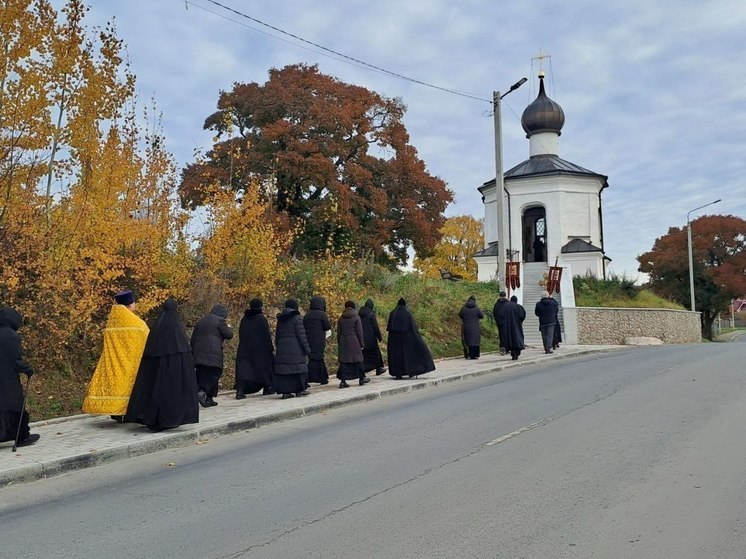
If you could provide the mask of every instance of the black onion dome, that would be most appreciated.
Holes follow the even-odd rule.
[[[545,92],[543,76],[539,76],[540,80],[540,87],[538,96],[524,111],[521,120],[522,126],[528,137],[534,134],[542,132],[556,132],[559,136],[565,121],[564,112],[560,105],[548,97]]]

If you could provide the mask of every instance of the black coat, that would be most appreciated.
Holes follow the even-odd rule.
[[[236,360],[236,381],[251,381],[267,387],[271,385],[274,359],[274,349],[268,321],[260,309],[247,309],[239,325],[239,339]]]
[[[22,356],[21,339],[17,332],[23,321],[22,315],[12,308],[0,308],[0,416],[5,412],[21,413],[23,404],[23,392],[19,376],[20,372],[32,376],[33,370]],[[12,440],[16,435],[17,421],[10,421],[7,429],[13,432],[9,439],[2,438],[1,440]],[[10,413],[9,417],[19,417]],[[0,433],[1,438],[5,433]]]
[[[539,319],[540,326],[543,326],[555,324],[556,318],[555,307],[552,303],[552,299],[548,298],[543,298],[535,304],[535,314]]]
[[[152,427],[163,428],[198,422],[199,407],[197,397],[197,388],[195,371],[189,342],[179,317],[176,304],[173,299],[169,299],[163,304],[163,309],[154,327],[150,330],[127,409],[126,420],[141,423]]]
[[[24,358],[21,349],[21,338],[18,334],[18,330],[23,322],[23,318],[17,310],[6,307],[0,310],[0,412],[7,411],[20,412],[23,405],[23,390],[18,374],[23,373],[30,376],[35,372]]]
[[[387,328],[388,333],[387,346],[387,355],[390,375],[395,377],[404,376],[414,376],[435,370],[435,366],[429,349],[422,338],[413,317],[407,308],[405,300],[401,299],[395,309],[389,314]]]
[[[338,320],[338,330],[337,334],[338,348],[338,359],[339,363],[362,363],[364,359],[362,351],[364,346],[364,341],[362,325],[357,309],[351,308],[346,308]]]
[[[484,317],[480,308],[476,305],[476,301],[470,298],[459,312],[459,317],[462,321],[462,339],[467,346],[479,346],[481,342],[481,331],[480,322]]]
[[[210,312],[199,320],[196,324],[192,334],[190,343],[192,350],[194,364],[218,368],[222,369],[224,365],[223,342],[232,338],[234,334],[232,330],[227,324],[228,311],[224,305],[215,305]]]
[[[505,349],[505,341],[503,331],[503,326],[505,322],[505,317],[508,307],[509,302],[507,298],[501,296],[496,302],[493,308],[493,312],[500,339],[500,347]]]
[[[285,308],[277,317],[277,324],[275,336],[276,353],[275,357],[274,374],[281,375],[306,374],[308,370],[306,357],[311,353],[302,319],[297,309]]]
[[[525,308],[516,302],[508,301],[505,306],[503,325],[500,330],[501,346],[510,351],[521,350],[525,348],[524,336],[522,324],[526,316]]]
[[[378,324],[373,301],[369,298],[359,312],[363,330],[364,346],[363,351],[364,363],[363,368],[365,372],[384,367],[383,357],[378,342],[382,341],[382,335]]]
[[[326,346],[326,332],[332,329],[329,318],[326,312],[326,303],[324,298],[320,297],[312,297],[310,301],[310,309],[303,318],[303,322],[310,350],[310,359],[323,360]]]

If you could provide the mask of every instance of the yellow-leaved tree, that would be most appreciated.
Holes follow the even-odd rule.
[[[146,129],[141,126],[134,91],[134,77],[122,60],[123,45],[112,24],[92,31],[84,26],[85,5],[78,0],[69,0],[59,13],[46,0],[6,0],[0,10],[0,297],[2,304],[16,307],[26,318],[24,337],[27,353],[38,371],[40,392],[63,384],[57,372],[66,370],[68,378],[87,379],[100,350],[101,334],[114,292],[131,287],[138,295],[140,313],[156,305],[168,294],[183,295],[189,283],[190,260],[189,245],[184,232],[185,218],[176,205],[174,161],[166,150],[158,119],[151,110]]]
[[[208,209],[210,230],[200,238],[199,252],[202,272],[211,282],[216,296],[238,306],[246,306],[252,297],[266,298],[271,296],[289,268],[283,257],[287,254],[292,239],[290,235],[280,230],[270,209],[259,193],[259,184],[252,183],[239,194],[215,184],[210,190]]]
[[[440,231],[442,238],[435,247],[432,256],[425,258],[415,258],[414,267],[418,272],[427,277],[441,278],[441,271],[447,271],[455,275],[460,275],[465,279],[475,281],[477,277],[477,266],[473,256],[484,247],[482,228],[482,221],[467,215],[448,218]]]

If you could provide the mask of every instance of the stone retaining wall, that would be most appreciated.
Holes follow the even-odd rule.
[[[579,307],[563,307],[565,334],[565,341],[570,344],[623,344],[626,337],[652,337],[660,339],[665,343],[692,343],[701,341],[700,313],[680,310],[665,309]]]

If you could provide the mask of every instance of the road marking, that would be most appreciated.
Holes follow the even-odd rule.
[[[492,446],[500,443],[515,437],[525,432],[538,427],[545,425],[550,422],[554,418],[548,417],[541,420],[531,424],[509,433],[496,438],[484,444],[484,446]]]
[[[664,372],[667,372],[677,368],[680,367],[680,364],[678,364],[664,370]]]

